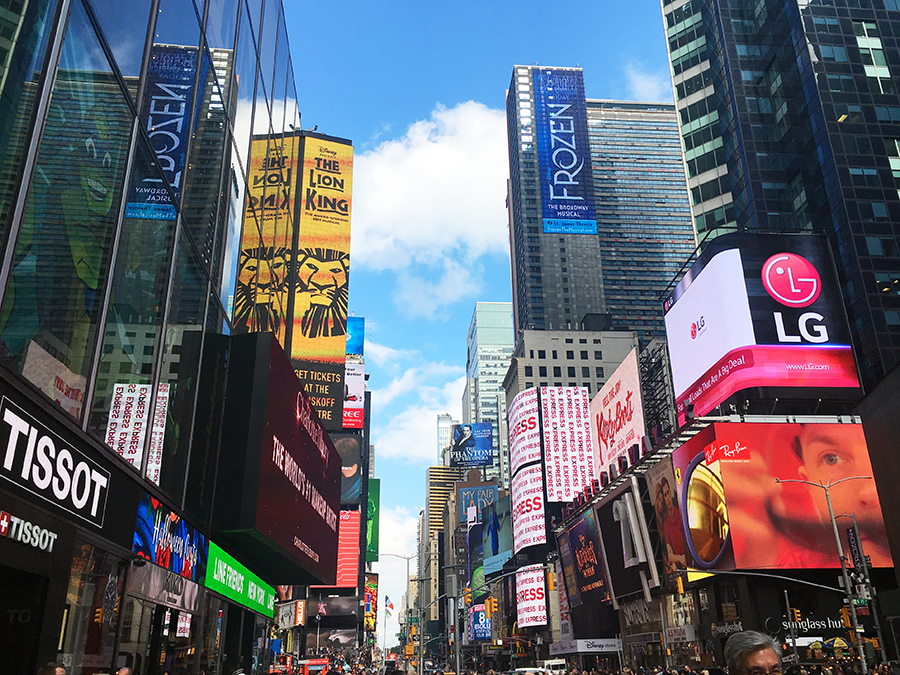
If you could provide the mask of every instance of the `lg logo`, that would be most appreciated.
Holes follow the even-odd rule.
[[[819,297],[821,290],[821,279],[817,270],[808,260],[796,254],[784,252],[773,255],[763,264],[761,277],[764,288],[771,297],[784,306],[797,309],[806,307],[814,303]],[[797,322],[798,335],[790,335],[786,332],[784,317],[781,312],[774,312],[774,319],[779,342],[796,343],[803,341],[814,343],[823,343],[828,341],[827,327],[822,323],[824,317],[816,312],[806,312],[800,315]]]
[[[701,316],[696,322],[692,322],[690,330],[691,338],[694,339],[702,332],[705,327],[705,317]]]

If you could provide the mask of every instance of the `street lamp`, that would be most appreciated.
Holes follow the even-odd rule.
[[[822,482],[816,482],[798,479],[782,479],[776,478],[776,483],[801,483],[823,489],[824,491],[839,557],[844,586],[848,597],[850,608],[852,628],[856,635],[857,648],[859,653],[861,670],[863,674],[867,673],[867,666],[863,644],[862,629],[859,625],[848,573],[844,561],[844,555],[836,520],[830,497],[830,489],[836,485],[851,480],[873,480],[873,476],[851,476],[832,481]]]
[[[406,584],[406,595],[408,600],[409,594],[409,584],[410,576],[409,571],[410,560],[418,557],[417,553],[410,555],[405,555],[381,552],[378,556],[384,556],[400,558],[406,560],[406,576],[405,580]],[[382,645],[383,649],[383,653],[386,657],[386,643],[387,639],[386,628],[386,614],[385,612],[384,627],[384,632],[385,632]],[[407,606],[407,612],[410,610]],[[418,597],[417,599],[417,605],[418,603]]]

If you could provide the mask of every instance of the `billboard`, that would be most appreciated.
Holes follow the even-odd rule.
[[[487,617],[484,603],[480,604],[475,604],[469,607],[468,614],[469,639],[472,641],[491,639],[491,620]]]
[[[364,355],[365,325],[365,321],[363,317],[348,316],[347,321],[346,350],[346,355]]]
[[[492,426],[491,422],[481,422],[453,425],[451,428],[450,467],[467,468],[487,467],[493,465],[493,449]]]
[[[776,478],[828,484],[846,477],[865,477],[830,486],[829,493],[835,514],[856,514],[864,550],[873,567],[893,567],[886,532],[861,424],[717,423],[709,426],[672,454],[687,567],[702,569],[758,569],[835,568],[839,567],[824,489],[802,483],[776,482]]]
[[[293,265],[297,275],[292,290],[293,307],[290,355],[298,376],[313,396],[324,425],[327,429],[340,429],[342,424],[342,396],[347,334],[353,147],[349,142],[306,134],[303,140],[298,249],[294,252]]]
[[[360,533],[361,521],[361,515],[359,511],[353,511],[341,510],[338,535],[337,575],[334,587],[343,588],[357,588],[359,583]],[[323,587],[314,585],[310,588],[321,588]]]
[[[365,578],[364,600],[365,604],[364,609],[364,630],[371,631],[376,630],[377,614],[378,580],[378,574],[374,573],[366,573]]]
[[[516,597],[517,619],[520,628],[547,624],[547,614],[544,566],[540,565],[534,565],[521,568],[516,572]]]
[[[522,469],[511,478],[511,500],[513,515],[513,549],[515,554],[529,546],[546,543],[546,532],[543,481],[543,474],[540,464],[534,464]]]
[[[341,481],[340,504],[358,504],[361,500],[363,476],[362,452],[363,436],[357,433],[332,433],[330,436],[340,457],[341,465]]]
[[[334,650],[355,649],[357,645],[357,628],[333,628],[313,631],[309,629],[306,634],[306,653],[315,653],[315,650]]]
[[[342,425],[344,429],[362,429],[364,425],[365,387],[365,365],[361,363],[353,363],[347,362],[345,366],[345,375],[343,400]]]
[[[512,557],[512,530],[511,501],[509,495],[505,495],[483,509],[482,514],[483,530],[484,574],[488,575],[500,572],[505,562]]]
[[[146,476],[158,485],[162,461],[162,450],[165,433],[165,423],[168,406],[170,387],[169,383],[159,382],[155,412],[152,424],[148,424],[148,416],[152,385],[129,383],[118,383],[113,385],[112,399],[108,415],[105,439],[106,444],[140,471],[142,461],[145,435],[150,427],[151,441]]]
[[[666,573],[670,574],[685,570],[687,566],[684,533],[680,508],[678,504],[677,489],[671,458],[667,457],[656,463],[648,466],[645,473],[650,497],[653,502],[657,528],[662,545],[663,565]]]
[[[635,444],[641,445],[645,433],[637,349],[635,348],[628,355],[592,400],[590,406],[591,433],[597,470],[605,470],[620,458],[627,455],[628,448]]]
[[[540,460],[541,456],[538,398],[537,388],[529,388],[515,396],[508,410],[509,447],[510,455],[510,475],[514,475],[522,466],[528,463]]]
[[[636,477],[632,475],[607,493],[594,510],[610,588],[610,593],[615,599],[642,592],[645,598],[649,599],[649,589],[660,585],[657,569]]]
[[[547,502],[572,502],[577,494],[590,485],[594,478],[594,455],[591,444],[590,413],[590,400],[587,387],[540,387],[541,418],[546,476]]]
[[[469,587],[473,589],[472,596],[475,602],[489,594],[489,589],[484,585],[485,579],[483,565],[483,525],[479,522],[467,528],[466,537],[466,543],[468,582]]]
[[[609,583],[607,579],[602,553],[599,530],[595,515],[592,510],[588,510],[572,521],[561,536],[565,538],[571,562],[571,582],[567,579],[567,584],[572,583],[574,600],[573,606],[584,604],[610,601]],[[563,559],[564,574],[566,564]]]
[[[468,485],[457,483],[457,499],[459,506],[459,517],[461,522],[466,522],[467,518],[468,508],[472,506],[476,507],[476,519],[479,524],[482,520],[484,509],[488,506],[495,503],[498,498],[498,487],[494,484]]]
[[[684,422],[687,405],[693,405],[694,414],[703,415],[737,392],[756,387],[790,388],[790,396],[818,398],[829,395],[848,396],[858,392],[859,384],[843,307],[825,236],[805,235],[768,235],[755,233],[727,235],[716,239],[702,254],[664,303],[666,329],[679,422]]]
[[[240,605],[261,613],[271,618],[274,616],[274,607],[276,596],[275,589],[265,582],[213,542],[209,542],[209,563],[206,569],[204,582],[206,587],[227,597]],[[294,617],[304,603],[299,602],[294,607]],[[303,624],[302,616],[297,619],[298,623]]]
[[[367,529],[366,540],[366,562],[374,562],[378,561],[379,545],[380,505],[380,479],[369,479],[368,483],[367,498],[367,510],[366,525]]]
[[[544,233],[597,234],[597,229],[583,77],[580,69],[565,69],[535,68],[533,72],[535,104],[535,118]]]
[[[166,507],[158,500],[144,493],[139,503],[133,539],[133,554],[161,566],[187,579],[194,581],[202,581],[206,572],[209,544],[207,538],[190,525],[181,517]]]

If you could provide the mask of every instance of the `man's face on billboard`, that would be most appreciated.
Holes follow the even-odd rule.
[[[827,485],[839,479],[856,476],[867,476],[869,479],[846,481],[829,489],[834,515],[855,514],[861,528],[876,526],[883,529],[881,511],[867,448],[862,430],[857,427],[827,424],[817,424],[804,427],[798,437],[802,451],[802,466],[799,470],[801,477],[812,482]],[[830,521],[824,490],[812,489],[823,521]]]
[[[329,261],[322,260],[312,255],[310,255],[303,259],[298,273],[300,281],[310,294],[310,303],[319,305],[330,306],[338,295],[338,291],[347,284],[347,271],[343,262],[339,260]]]

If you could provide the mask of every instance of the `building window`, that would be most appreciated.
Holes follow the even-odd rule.
[[[593,342],[593,344],[601,344],[601,339],[594,339]]]
[[[867,236],[866,241],[868,252],[870,256],[879,257],[892,257],[896,256],[896,247],[894,239],[890,237],[875,237]]]
[[[524,371],[524,375],[529,377],[533,376],[533,367],[531,366],[525,366]]]
[[[876,287],[879,293],[888,293],[900,295],[900,273],[896,272],[894,273],[876,272],[875,275]]]
[[[865,221],[886,220],[888,216],[885,202],[869,202],[859,201],[858,206],[861,220]]]
[[[595,360],[603,360],[602,351],[598,351],[594,350],[594,356]]]
[[[590,368],[585,366],[583,366],[581,370],[582,370],[582,375],[580,375],[584,378],[589,378],[590,376]]]
[[[581,338],[583,339],[579,339],[579,344],[587,344],[587,339]]]
[[[604,372],[604,368],[602,367],[596,367],[595,369],[597,378],[601,379],[605,377]]]
[[[851,179],[851,183],[855,186],[879,187],[879,182],[876,169],[872,168],[856,167],[850,167],[849,171]]]
[[[567,376],[570,377],[575,377],[576,375],[576,368],[572,366],[568,366],[570,367],[567,367]]]
[[[573,344],[573,339],[569,338],[567,338],[566,340],[565,338],[565,343],[568,344]]]
[[[529,350],[529,357],[532,359],[534,359],[534,350]]]
[[[558,359],[557,350],[552,350],[552,359]]]
[[[848,62],[848,55],[846,47],[837,45],[820,45],[821,57],[823,61]]]
[[[559,366],[554,366],[553,369],[553,376],[556,377],[561,377],[561,367]]]
[[[546,357],[546,351],[544,350],[538,350],[538,358],[541,359],[545,359]]]
[[[582,350],[580,353],[580,358],[584,360],[588,359],[588,351],[586,350]]]
[[[574,352],[573,350],[569,350],[567,351],[566,352],[566,358],[572,360],[574,359]]]
[[[539,366],[539,376],[542,377],[546,377],[547,375],[547,367],[545,366]]]
[[[884,312],[885,318],[887,325],[892,326],[900,326],[900,312],[893,310],[885,310]]]

